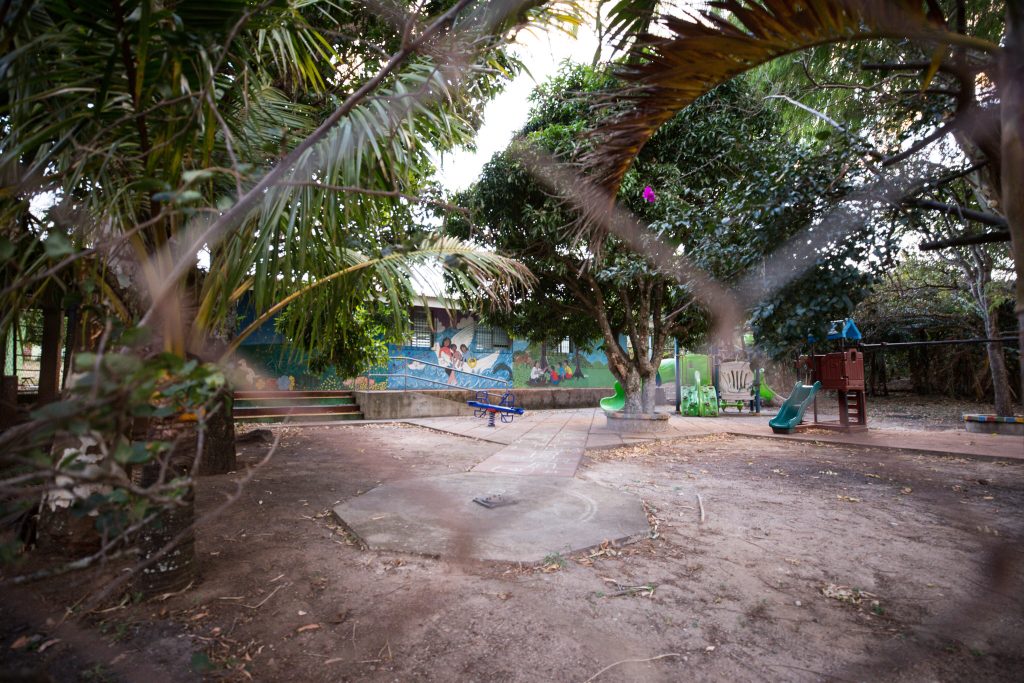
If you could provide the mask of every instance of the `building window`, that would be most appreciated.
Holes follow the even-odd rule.
[[[511,341],[508,335],[502,328],[480,324],[476,326],[476,347],[480,349],[507,349],[511,348]]]
[[[426,308],[414,308],[412,314],[412,334],[409,345],[413,347],[428,348],[433,347],[433,334],[429,324]]]
[[[569,338],[564,338],[558,345],[555,352],[566,354],[570,354],[574,350],[570,342]]]

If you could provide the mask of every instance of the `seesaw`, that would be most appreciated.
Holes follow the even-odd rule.
[[[516,415],[523,415],[526,411],[520,407],[516,407],[514,395],[510,391],[506,391],[496,403],[492,401],[490,392],[484,391],[478,391],[475,400],[467,401],[467,405],[474,408],[474,417],[481,417],[487,414],[489,427],[495,427],[495,417],[499,415],[502,423],[511,423]]]

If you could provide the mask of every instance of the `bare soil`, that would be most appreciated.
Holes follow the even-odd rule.
[[[256,476],[227,514],[201,524],[197,544],[202,582],[185,593],[135,605],[128,599],[85,624],[99,644],[119,651],[120,666],[110,666],[107,652],[61,641],[38,653],[50,635],[46,624],[0,627],[0,657],[68,681],[134,679],[131,666],[157,665],[172,680],[218,679],[272,681],[502,681],[1019,680],[1024,667],[1024,555],[1024,466],[751,438],[713,437],[589,454],[577,476],[637,494],[648,507],[654,537],[641,543],[568,557],[552,555],[543,567],[468,563],[363,550],[339,529],[328,512],[333,505],[385,481],[465,470],[502,447],[411,427],[367,426],[287,429],[272,460]],[[196,498],[199,511],[210,510],[235,490],[237,474],[203,479]],[[266,443],[240,446],[240,468],[264,457]],[[70,602],[68,585],[41,596],[53,604]],[[34,645],[10,648],[22,636],[41,637]]]
[[[888,396],[866,397],[867,411],[869,425],[906,429],[934,431],[941,430],[964,430],[964,423],[962,418],[964,414],[995,413],[993,403],[974,402],[937,396],[919,396],[911,393],[893,392]],[[820,415],[829,419],[837,419],[838,409],[834,392],[829,392],[821,397],[818,402]]]

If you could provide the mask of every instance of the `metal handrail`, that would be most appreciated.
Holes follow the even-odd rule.
[[[389,360],[389,365],[395,361],[406,361],[405,372],[386,372],[366,372],[365,375],[368,379],[372,376],[377,377],[383,377],[387,379],[388,389],[392,389],[392,378],[403,378],[401,391],[407,391],[409,377],[418,381],[450,388],[466,388],[408,373],[408,362],[414,362],[452,372],[479,378],[483,377],[493,382],[495,386],[499,386],[509,389],[513,386],[513,380],[502,380],[496,377],[488,377],[475,373],[446,366],[421,359],[405,356],[391,356]]]

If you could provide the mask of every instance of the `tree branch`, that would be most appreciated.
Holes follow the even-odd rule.
[[[1009,228],[1006,219],[995,214],[981,212],[956,205],[943,203],[938,201],[916,198],[906,198],[902,203],[907,206],[933,210],[952,216],[1000,228]]]
[[[1010,233],[1008,227],[1007,229],[972,235],[951,237],[944,239],[922,242],[919,246],[919,250],[924,251],[933,251],[953,247],[1006,242],[1010,241]]]

